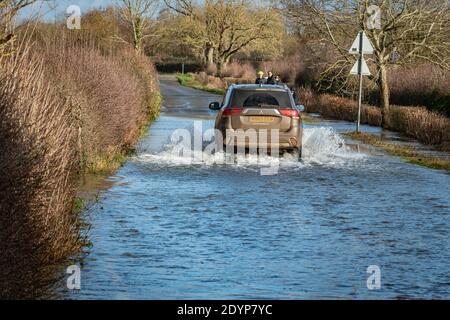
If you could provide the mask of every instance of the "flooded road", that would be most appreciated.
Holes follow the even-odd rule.
[[[259,169],[272,161],[269,157],[257,163],[249,160],[234,164],[215,164],[209,161],[191,164],[173,154],[169,138],[174,130],[181,128],[192,130],[194,120],[202,120],[204,129],[212,127],[215,115],[206,108],[209,102],[218,100],[217,96],[179,86],[173,79],[162,78],[161,87],[164,100],[162,114],[139,144],[138,154],[107,182],[113,184],[89,211],[90,239],[93,245],[83,260],[81,272],[81,291],[65,291],[66,297],[74,299],[247,299],[396,298],[450,298],[450,249],[449,245],[450,177],[448,173],[408,164],[397,158],[344,141],[338,132],[353,130],[353,123],[324,121],[305,126],[304,149],[304,163],[299,163],[288,155],[281,159],[278,174],[262,176]],[[381,272],[380,290],[369,290],[366,283],[370,264],[378,266]],[[364,126],[363,130],[379,130]]]

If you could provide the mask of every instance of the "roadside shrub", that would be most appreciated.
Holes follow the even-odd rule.
[[[424,106],[431,110],[438,111],[450,116],[450,73],[432,64],[423,64],[394,69],[390,73],[390,96],[392,104],[410,106]]]
[[[386,116],[386,127],[392,130],[399,132],[416,139],[423,143],[435,146],[442,150],[450,151],[450,119],[438,113],[430,111],[422,107],[391,106],[389,112]],[[313,113],[318,113],[327,118],[350,121],[355,121],[357,117],[357,102],[350,99],[326,94],[318,95],[314,95],[310,89],[298,88],[298,102],[304,104],[308,112]],[[361,112],[361,123],[380,127],[382,118],[381,111],[378,107],[363,104]]]
[[[211,76],[204,72],[201,72],[197,74],[194,74],[194,80],[200,83],[201,85],[206,86],[213,88],[220,89],[224,89],[226,88],[226,84],[219,77]]]
[[[242,64],[238,62],[231,62],[224,67],[222,71],[222,78],[233,78],[246,79],[250,79],[254,80],[256,77],[256,71],[252,65],[248,64]]]
[[[158,94],[158,86],[154,67],[145,56],[138,56],[132,51],[126,49],[116,50],[113,54],[104,55],[86,38],[81,35],[63,34],[57,37],[46,46],[39,44],[37,48],[46,66],[46,74],[60,93],[71,111],[73,123],[76,127],[78,136],[77,149],[79,153],[81,168],[86,168],[91,171],[103,171],[116,168],[121,162],[117,163],[112,159],[123,159],[115,155],[128,153],[133,147],[139,137],[141,129],[148,119],[156,117],[158,113],[158,108],[153,107]],[[104,166],[109,163],[111,167]]]
[[[217,73],[217,67],[213,64],[212,64],[208,66],[206,70],[206,74],[208,75],[215,76]]]
[[[304,72],[305,68],[301,61],[300,57],[294,55],[286,58],[263,62],[259,67],[266,73],[270,71],[275,75],[279,76],[282,82],[291,84],[295,83],[297,75]]]
[[[387,127],[397,131],[402,132],[409,136],[413,137],[424,143],[437,146],[441,149],[450,151],[450,119],[444,116],[428,110],[422,107],[400,107],[392,106],[387,119]]]
[[[37,287],[41,287],[47,279],[43,274],[42,266],[59,261],[79,250],[81,244],[79,236],[79,220],[77,215],[72,214],[72,201],[74,186],[73,169],[76,164],[74,145],[76,134],[70,123],[70,111],[55,89],[46,79],[43,62],[28,52],[0,58],[0,151],[0,228],[0,297],[32,297]]]
[[[81,222],[79,213],[73,212],[75,189],[80,171],[110,171],[118,167],[132,149],[148,120],[157,116],[159,109],[159,88],[154,67],[148,59],[124,48],[108,51],[100,50],[91,39],[78,32],[68,33],[61,31],[60,35],[53,38],[54,33],[34,34],[34,45],[27,48],[18,48],[9,56],[0,57],[0,162],[0,298],[31,298],[43,295],[36,290],[51,284],[53,275],[51,267],[80,251],[84,243],[80,233]]]

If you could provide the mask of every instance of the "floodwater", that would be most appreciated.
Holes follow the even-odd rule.
[[[162,114],[139,144],[137,155],[107,181],[113,186],[100,194],[99,201],[89,209],[87,221],[90,225],[89,239],[93,243],[81,265],[81,290],[61,289],[64,296],[73,299],[345,299],[450,298],[450,249],[449,245],[450,175],[444,171],[433,170],[406,163],[400,159],[343,139],[338,132],[353,130],[353,124],[347,122],[323,121],[305,126],[304,160],[301,164],[288,154],[280,159],[277,174],[261,176],[261,170],[273,164],[274,159],[270,157],[236,159],[234,163],[215,163],[213,157],[205,152],[202,156],[203,160],[193,163],[174,153],[170,137],[177,128],[195,132],[194,121],[202,121],[203,131],[212,127],[215,114],[207,109],[208,103],[220,97],[179,86],[172,78],[161,78],[161,87],[164,100]],[[380,271],[380,289],[369,290],[367,267],[377,265]],[[366,131],[379,129],[363,126]]]

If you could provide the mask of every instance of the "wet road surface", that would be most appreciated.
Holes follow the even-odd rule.
[[[204,130],[213,126],[214,114],[207,109],[208,103],[220,99],[213,95],[179,86],[172,78],[161,78],[163,101],[162,115],[150,128],[148,135],[142,139],[136,156],[107,181],[113,186],[101,194],[100,199],[89,211],[90,239],[93,245],[83,261],[81,291],[63,291],[67,297],[75,299],[235,299],[270,298],[274,299],[369,298],[450,298],[449,230],[450,198],[450,175],[444,171],[433,170],[405,163],[400,159],[344,141],[338,132],[353,130],[353,123],[328,121],[305,126],[304,149],[304,163],[299,163],[287,155],[280,160],[278,174],[262,176],[259,170],[272,162],[270,157],[256,161],[243,159],[234,164],[215,164],[206,154],[203,162],[191,164],[173,153],[170,136],[177,129],[184,128],[194,132],[194,121],[201,120]],[[366,269],[371,265],[379,266],[381,273],[381,289],[369,290],[366,283],[369,276]],[[362,127],[372,132],[378,128]]]

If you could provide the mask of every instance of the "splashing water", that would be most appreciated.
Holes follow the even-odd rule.
[[[212,145],[210,141],[202,141],[202,151],[197,151],[193,146],[193,142],[187,153],[180,152],[180,145],[170,142],[165,144],[162,151],[154,153],[145,153],[138,156],[133,159],[134,161],[168,167],[181,166],[189,166],[193,165],[197,166],[208,167],[216,165],[223,165],[250,170],[258,170],[262,167],[272,166],[278,162],[281,168],[302,168],[315,165],[324,166],[339,166],[352,165],[355,161],[359,161],[365,157],[363,154],[354,151],[347,147],[344,140],[336,131],[331,128],[326,127],[304,128],[302,161],[298,161],[295,155],[287,153],[280,154],[279,158],[269,155],[245,154],[247,155],[226,154],[223,152],[211,152],[207,147]],[[195,128],[190,128],[189,132],[195,132]]]
[[[316,127],[314,128],[308,128],[304,130],[303,145],[303,157],[305,162],[311,164],[324,165],[328,166],[348,164],[354,160],[360,160],[365,158],[364,154],[352,150],[346,145],[344,140],[334,129],[327,127]]]

